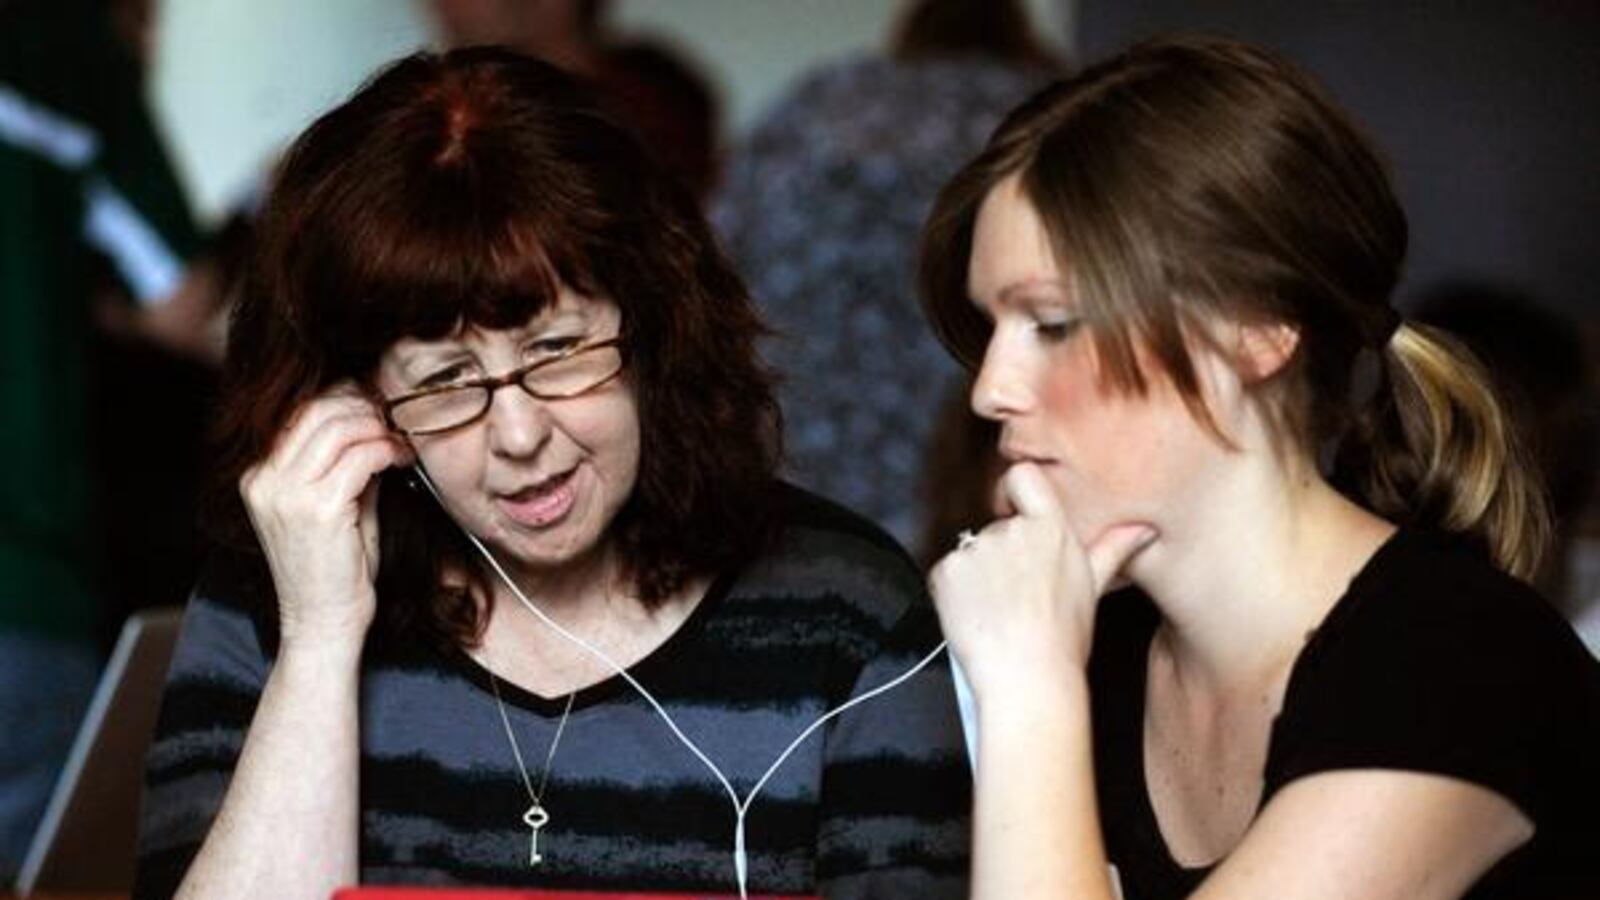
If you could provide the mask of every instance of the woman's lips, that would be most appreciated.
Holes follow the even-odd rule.
[[[558,522],[568,514],[575,503],[576,493],[571,471],[514,494],[500,496],[495,502],[511,520],[522,526],[532,528],[545,528]]]

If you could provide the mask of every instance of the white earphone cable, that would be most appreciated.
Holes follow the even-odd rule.
[[[947,648],[943,640],[918,662],[900,675],[824,713],[799,733],[777,757],[742,800],[728,778],[704,752],[683,732],[657,699],[623,667],[598,648],[559,624],[526,596],[479,538],[463,527],[462,532],[523,606],[562,637],[596,658],[618,675],[643,698],[666,724],[672,733],[716,778],[727,794],[735,812],[734,861],[736,878],[740,898],[747,898],[748,859],[746,854],[745,817],[757,795],[790,755],[817,729],[843,712],[897,687],[917,674]],[[413,468],[428,491],[444,510],[443,499],[419,462],[413,463]]]

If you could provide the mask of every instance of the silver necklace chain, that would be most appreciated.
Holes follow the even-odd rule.
[[[575,700],[576,691],[569,692],[564,709],[549,747],[541,772],[538,790],[534,789],[506,710],[499,686],[499,680],[491,670],[488,674],[500,717],[522,780],[529,796],[531,805],[522,818],[524,824],[532,829],[529,866],[537,866],[543,859],[539,851],[538,840],[540,831],[549,821],[549,815],[542,802],[554,758]]]

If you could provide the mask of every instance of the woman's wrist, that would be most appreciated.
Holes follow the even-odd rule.
[[[365,644],[366,632],[364,628],[345,627],[336,629],[299,629],[292,632],[286,628],[281,637],[277,660],[278,667],[289,665],[313,669],[322,672],[344,669],[353,671],[358,669]]]
[[[280,630],[281,646],[305,647],[310,652],[321,654],[348,653],[353,648],[358,655],[371,626],[375,604],[371,598],[356,598],[334,604],[322,602],[325,598],[294,598],[289,602],[280,596]]]
[[[1025,732],[1055,722],[1074,723],[1087,720],[1090,702],[1087,681],[1082,670],[1039,672],[1031,677],[1003,684],[995,683],[974,691],[980,728],[987,732]]]

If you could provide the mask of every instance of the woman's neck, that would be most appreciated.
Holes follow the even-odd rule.
[[[581,627],[585,621],[605,615],[607,609],[620,601],[636,598],[636,593],[621,564],[620,556],[610,542],[605,542],[558,567],[540,568],[524,566],[507,566],[507,573],[515,583],[517,591],[492,572],[489,580],[497,610],[504,607],[523,608],[517,596],[518,591],[539,608],[567,627]]]
[[[710,581],[694,578],[659,604],[644,604],[612,549],[604,547],[582,566],[564,566],[560,571],[510,572],[526,600],[560,627],[606,655],[613,662],[625,668],[642,659],[671,637],[703,598]],[[553,697],[603,681],[615,674],[614,668],[557,631],[521,602],[515,592],[494,576],[494,601],[480,645],[473,655],[498,676],[540,696]]]
[[[1186,521],[1163,531],[1162,553],[1142,562],[1137,578],[1164,615],[1160,645],[1181,681],[1218,698],[1280,682],[1302,645],[1344,593],[1351,579],[1394,530],[1392,525],[1342,496],[1306,465],[1288,466],[1261,458],[1240,461],[1224,491],[1216,493]]]

